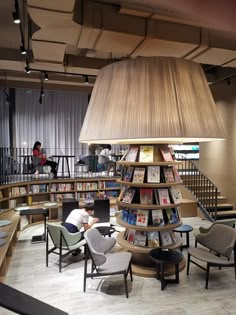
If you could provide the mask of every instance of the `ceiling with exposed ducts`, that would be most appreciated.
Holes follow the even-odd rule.
[[[25,86],[38,87],[44,73],[48,73],[50,80],[46,82],[48,88],[56,88],[72,90],[90,91],[100,69],[110,63],[125,58],[135,58],[139,56],[170,56],[188,59],[202,64],[209,81],[213,83],[236,74],[236,20],[234,14],[236,10],[236,2],[232,0],[219,1],[211,0],[146,0],[106,1],[84,0],[18,0],[20,14],[22,22],[20,26],[13,23],[12,14],[15,7],[15,0],[9,0],[0,2],[0,37],[0,80],[9,86]],[[20,52],[22,37],[27,51],[27,57],[22,56]],[[30,74],[24,73],[27,59],[32,70]],[[89,84],[85,85],[87,75]]]

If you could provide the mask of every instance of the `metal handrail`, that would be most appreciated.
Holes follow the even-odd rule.
[[[180,159],[183,163],[178,166],[179,171],[182,176],[183,183],[187,189],[191,192],[196,199],[201,210],[208,219],[213,222],[217,219],[218,193],[218,189],[215,185],[207,176],[202,173],[194,162],[185,158],[186,157],[181,157]]]

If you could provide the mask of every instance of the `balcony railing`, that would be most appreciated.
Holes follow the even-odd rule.
[[[32,148],[18,148],[0,147],[0,184],[5,184],[17,182],[27,181],[45,178],[50,175],[43,172],[38,177],[34,175],[35,171],[32,160]],[[58,155],[63,156],[69,156],[63,168],[63,163],[59,163],[57,175],[59,177],[64,176],[77,177],[81,163],[87,165],[87,172],[86,177],[97,175],[93,173],[100,173],[99,169],[97,166],[97,159],[95,155],[93,156],[89,155],[89,150],[87,145],[81,145],[81,147],[75,148],[45,148],[47,159],[58,162]],[[118,160],[120,158],[127,148],[126,146],[112,145],[111,156],[111,160]],[[70,175],[68,172],[67,161],[68,163]]]
[[[182,159],[181,160],[183,163],[179,165],[178,169],[181,177],[185,186],[193,195],[197,199],[199,207],[207,218],[212,222],[216,220],[217,216],[218,193],[218,189],[212,181],[200,171],[194,162],[190,160]]]

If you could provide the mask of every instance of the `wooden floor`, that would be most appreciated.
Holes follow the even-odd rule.
[[[91,314],[104,315],[108,314],[116,315],[121,314],[125,315],[134,314],[139,315],[173,314],[177,315],[214,314],[236,314],[236,282],[233,268],[226,268],[220,271],[216,268],[211,271],[209,289],[205,291],[205,273],[199,268],[191,264],[190,269],[190,275],[186,277],[186,268],[180,273],[180,284],[168,284],[164,291],[160,291],[160,282],[155,279],[144,278],[135,276],[133,283],[129,282],[130,297],[126,299],[124,292],[123,279],[118,276],[101,281],[97,279],[88,279],[87,292],[83,294],[83,253],[76,257],[72,256],[66,262],[71,264],[63,269],[62,273],[58,273],[57,256],[51,255],[48,268],[45,267],[45,243],[31,244],[30,239],[32,235],[42,231],[42,226],[37,225],[22,231],[6,278],[5,283],[32,296],[67,312],[71,315],[86,315]],[[199,218],[186,218],[183,223],[191,224],[195,229],[201,226],[209,226],[210,223]],[[0,308],[0,315],[13,314]],[[192,246],[195,242],[192,231],[190,239]],[[183,250],[185,256],[188,250]]]

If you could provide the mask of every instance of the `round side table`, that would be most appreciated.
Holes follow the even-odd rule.
[[[186,244],[181,246],[181,252],[183,248],[189,248],[189,234],[193,229],[193,227],[189,225],[185,224],[184,224],[179,227],[174,229],[173,231],[181,234],[180,235],[182,238],[182,234],[185,233],[186,233]]]
[[[115,232],[115,228],[114,227],[104,226],[99,226],[101,227],[96,227],[96,228],[103,236],[107,236],[111,237],[111,233],[112,234]]]
[[[183,258],[183,257],[182,253],[176,250],[172,250],[156,248],[157,249],[154,249],[149,252],[149,256],[156,264],[157,279],[160,280],[161,284],[161,290],[165,290],[164,289],[167,283],[179,283],[179,263]],[[168,264],[174,264],[175,266],[175,279],[168,279],[164,278],[165,265],[167,265]]]

